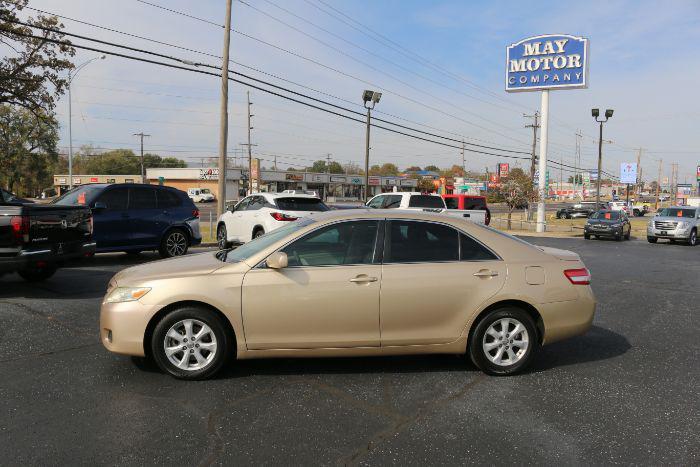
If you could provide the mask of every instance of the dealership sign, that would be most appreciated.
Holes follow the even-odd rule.
[[[565,88],[586,88],[588,84],[588,39],[576,36],[559,34],[561,35],[543,35],[524,39],[507,47],[506,74],[506,91],[513,92]]]
[[[620,168],[620,182],[624,184],[635,184],[637,181],[637,163],[632,163],[622,162]]]

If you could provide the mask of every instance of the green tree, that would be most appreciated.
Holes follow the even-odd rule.
[[[430,193],[435,191],[435,186],[433,181],[429,178],[421,178],[418,182],[418,190],[421,192],[426,193]]]
[[[406,172],[412,172],[421,171],[422,169],[418,166],[411,166],[407,168],[406,167]]]
[[[379,175],[384,176],[395,176],[399,174],[399,170],[397,166],[395,164],[389,163],[384,163],[379,169]]]
[[[339,162],[333,161],[328,165],[330,174],[340,174],[345,173],[343,167]]]
[[[425,166],[424,170],[429,171],[436,172],[440,172],[440,170],[437,166],[433,165],[427,165],[429,166]]]
[[[6,105],[0,105],[0,161],[0,183],[10,191],[15,192],[20,196],[37,196],[42,189],[52,185],[52,172],[58,160],[57,146],[58,140],[58,124],[54,118],[43,113],[41,109],[34,112],[14,106]]]
[[[372,176],[376,176],[381,175],[381,168],[380,166],[376,164],[369,167],[369,175]]]
[[[511,230],[511,220],[513,210],[530,204],[537,201],[539,197],[537,190],[534,186],[532,179],[520,168],[515,168],[510,170],[508,178],[502,182],[498,190],[500,196],[503,200],[508,208],[508,221],[507,228]]]
[[[38,119],[50,116],[55,106],[57,98],[63,94],[68,84],[67,72],[74,67],[70,59],[75,53],[75,49],[71,45],[58,44],[49,40],[64,41],[64,36],[60,31],[63,27],[57,17],[40,15],[34,18],[25,14],[17,15],[27,5],[29,0],[0,0],[0,20],[2,24],[0,31],[0,41],[3,45],[4,56],[0,62],[0,104],[12,104],[28,110]],[[52,29],[49,31],[32,29],[17,23],[19,16],[23,17],[25,23]]]
[[[326,171],[326,161],[322,160],[318,160],[314,162],[312,166],[308,168],[308,171],[318,173],[325,173]]]
[[[74,156],[73,165],[75,174],[124,175],[139,175],[141,172],[141,162],[140,155],[135,154],[131,149],[119,149],[101,152],[90,146],[85,146]],[[144,154],[144,168],[176,167],[187,167],[186,161],[172,157],[163,157],[153,154]]]

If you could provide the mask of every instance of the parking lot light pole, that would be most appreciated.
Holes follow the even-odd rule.
[[[608,108],[605,112],[605,119],[599,119],[599,115],[600,113],[598,108],[594,108],[591,112],[593,117],[595,121],[599,123],[599,152],[598,157],[597,180],[596,206],[596,210],[599,208],[600,202],[601,178],[602,174],[602,154],[603,132],[603,125],[607,120],[613,116],[613,110]]]
[[[68,160],[69,190],[73,188],[72,158],[73,154],[72,139],[72,105],[71,84],[79,72],[90,63],[96,60],[103,60],[107,57],[103,55],[95,57],[83,63],[77,67],[74,72],[68,71],[68,104],[69,110],[68,114],[69,120],[68,124],[69,134],[69,151]]]
[[[370,141],[371,111],[380,100],[382,93],[369,90],[365,90],[363,93],[363,99],[364,105],[367,110],[366,135],[365,173],[364,196],[364,201],[367,202],[369,198],[369,163]]]

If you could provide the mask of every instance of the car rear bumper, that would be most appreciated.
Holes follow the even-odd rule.
[[[100,312],[100,339],[105,348],[113,353],[136,356],[145,356],[144,341],[145,332],[149,322],[161,307],[150,305],[145,305],[138,301],[119,303],[103,303]]]
[[[556,302],[539,305],[539,310],[543,320],[544,328],[543,344],[548,344],[578,335],[584,334],[590,329],[594,317],[596,306],[596,302],[590,286],[573,286],[579,288],[579,298],[575,300]]]
[[[18,250],[10,255],[4,256],[0,251],[0,273],[12,272],[26,268],[38,263],[59,263],[70,260],[77,259],[92,255],[95,253],[96,246],[95,242],[61,246],[63,253],[57,251],[57,247],[26,250]]]

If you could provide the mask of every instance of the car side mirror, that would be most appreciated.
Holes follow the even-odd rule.
[[[273,269],[282,269],[288,267],[288,257],[286,253],[278,251],[272,254],[267,258],[266,263],[266,267]]]
[[[95,211],[101,211],[107,209],[107,205],[103,202],[95,202],[93,207],[92,210]]]

